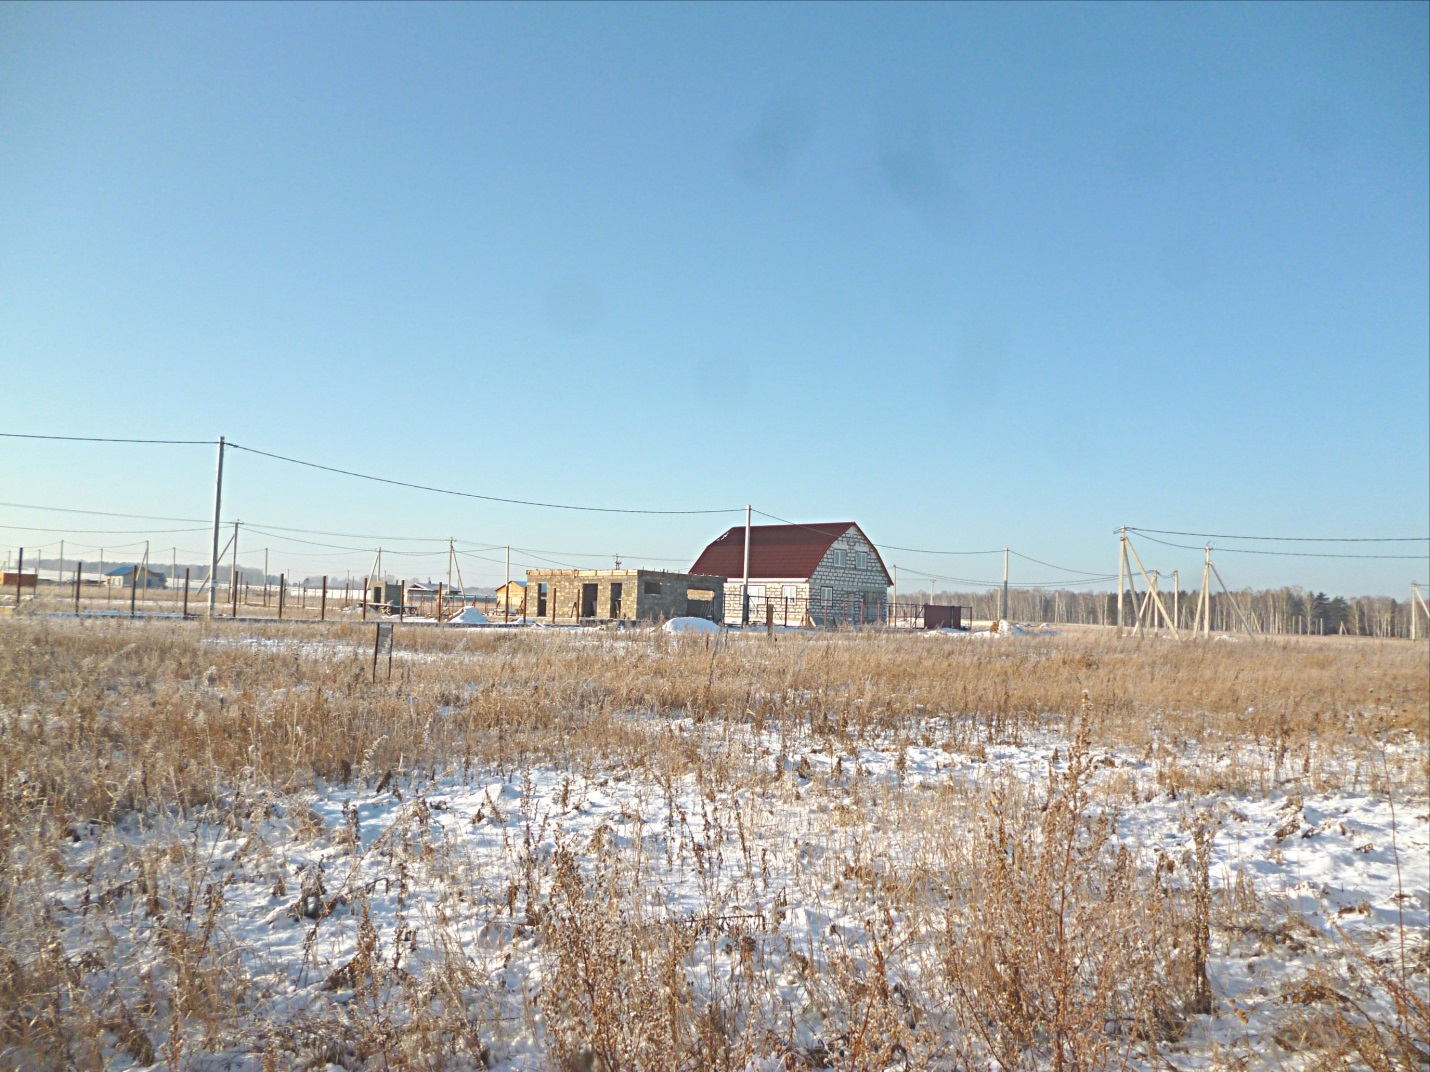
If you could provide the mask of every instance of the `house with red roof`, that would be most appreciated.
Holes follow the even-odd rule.
[[[884,621],[892,579],[877,549],[855,522],[761,525],[749,528],[749,622],[800,626],[869,625]],[[741,591],[744,575],[746,527],[734,526],[706,547],[689,571],[694,574],[726,577],[724,604],[726,622],[738,625],[742,620]]]

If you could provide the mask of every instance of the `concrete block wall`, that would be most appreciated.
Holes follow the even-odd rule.
[[[618,620],[660,621],[693,613],[717,619],[722,607],[721,595],[725,579],[660,571],[631,570],[527,570],[527,616],[541,620],[570,623],[579,620],[584,585],[593,584],[597,586],[596,620],[611,620],[611,590],[613,584],[621,584],[621,602]],[[691,604],[687,595],[690,590],[711,592],[715,598],[707,603]],[[546,614],[538,615],[540,584],[547,585]]]

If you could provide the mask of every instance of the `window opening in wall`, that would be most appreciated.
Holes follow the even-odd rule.
[[[548,593],[548,585],[545,583],[538,583],[537,588],[536,610],[535,612],[537,617],[544,617],[547,615]]]
[[[868,564],[868,556],[866,551],[859,551],[857,554],[857,565],[860,570],[866,569]]]
[[[613,582],[610,587],[610,598],[609,602],[610,610],[610,617],[616,619],[621,617],[622,589],[623,587],[621,583]]]
[[[580,617],[585,618],[595,618],[597,614],[598,594],[598,586],[595,582],[581,585],[581,594]]]
[[[648,595],[661,595],[661,583],[657,581],[648,580],[643,583],[643,594]]]

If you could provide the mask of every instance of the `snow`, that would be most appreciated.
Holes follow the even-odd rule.
[[[698,754],[707,768],[726,767],[738,776],[662,775],[657,767],[535,761],[514,768],[467,761],[448,769],[400,770],[380,792],[381,771],[358,771],[349,785],[323,784],[286,796],[260,784],[235,784],[214,822],[132,815],[112,828],[80,827],[62,846],[66,877],[56,883],[50,905],[69,958],[80,963],[90,948],[115,948],[136,979],[164,968],[163,933],[146,911],[135,862],[171,852],[195,862],[194,887],[223,890],[214,925],[253,984],[247,1000],[254,1021],[285,1025],[323,1016],[352,1001],[352,991],[326,984],[355,955],[362,902],[390,961],[407,930],[416,935],[404,971],[440,970],[445,950],[457,950],[487,983],[479,1002],[495,1068],[509,1072],[552,1067],[534,998],[551,976],[550,955],[523,917],[525,882],[544,882],[559,847],[570,846],[590,877],[613,864],[638,871],[648,918],[679,922],[747,917],[767,977],[789,1001],[793,1031],[807,1041],[823,1032],[797,959],[868,940],[869,899],[849,884],[849,860],[873,860],[893,874],[924,868],[929,848],[948,835],[940,803],[962,794],[1036,786],[1066,764],[1067,739],[1051,718],[1042,731],[962,748],[941,743],[948,721],[933,718],[900,741],[853,733],[853,726],[782,736],[734,718],[673,719],[638,710],[612,716],[633,737],[654,732],[660,749]],[[1149,854],[1185,854],[1194,823],[1211,823],[1211,883],[1225,892],[1249,881],[1263,905],[1261,920],[1295,920],[1294,940],[1218,933],[1208,967],[1218,1013],[1194,1019],[1171,1067],[1304,1068],[1271,1042],[1288,993],[1345,934],[1372,958],[1394,958],[1400,934],[1420,942],[1430,923],[1430,805],[1422,785],[1428,750],[1422,742],[1387,741],[1383,776],[1360,772],[1354,754],[1316,781],[1281,769],[1258,787],[1245,771],[1269,769],[1275,741],[1213,750],[1192,742],[1159,741],[1151,751],[1101,750],[1094,791],[1115,804],[1116,839]],[[331,642],[272,637],[211,637],[205,645],[285,648],[312,658],[331,658],[352,648]],[[293,912],[305,884],[322,878],[327,899],[346,899],[320,921]],[[729,967],[714,940],[692,955],[692,978],[704,981]],[[1206,790],[1168,788],[1168,756],[1194,770]],[[687,617],[665,623],[668,633],[718,633],[715,622]],[[95,890],[116,907],[101,918],[91,905]],[[1387,780],[1410,797],[1387,797]],[[791,706],[814,697],[790,690]],[[466,657],[423,652],[422,659]]]
[[[664,632],[672,634],[701,634],[705,635],[718,634],[721,630],[717,623],[708,619],[696,617],[678,617],[667,620],[662,627]]]
[[[867,939],[867,907],[840,878],[870,836],[882,840],[885,866],[912,864],[923,839],[939,836],[918,812],[953,790],[1037,783],[1062,764],[1068,741],[1058,734],[953,753],[942,747],[874,741],[839,753],[830,741],[673,721],[664,725],[672,740],[710,757],[754,757],[757,779],[718,786],[693,773],[664,783],[651,771],[614,766],[582,772],[553,762],[503,770],[479,766],[399,776],[386,787],[328,785],[287,800],[262,789],[248,795],[263,818],[247,833],[212,823],[187,828],[124,823],[110,836],[87,830],[66,851],[71,879],[55,902],[73,954],[95,939],[84,910],[90,888],[119,887],[116,844],[140,854],[172,839],[210,862],[206,882],[227,882],[218,927],[233,938],[254,985],[255,1016],[278,1022],[319,1014],[352,996],[329,985],[333,972],[353,958],[360,924],[351,902],[362,897],[389,957],[407,927],[420,936],[404,963],[412,973],[439,966],[441,949],[456,949],[494,982],[483,998],[495,1008],[501,1030],[491,1038],[496,1069],[548,1068],[543,1038],[529,1003],[548,977],[550,962],[512,900],[523,876],[548,867],[561,845],[573,847],[591,875],[614,860],[642,871],[641,889],[651,916],[676,922],[737,916],[759,921],[752,933],[770,973],[796,1010],[809,1004],[793,953]],[[1140,803],[1118,810],[1118,839],[1151,852],[1184,852],[1190,819],[1204,815],[1213,821],[1212,884],[1226,888],[1245,875],[1267,901],[1299,914],[1323,938],[1335,928],[1385,950],[1401,919],[1412,935],[1430,926],[1430,818],[1423,800],[1397,811],[1383,795],[1344,789],[1323,793],[1277,790],[1258,798],[1223,792],[1193,800],[1161,789],[1157,758],[1115,751],[1102,757],[1104,787],[1120,779]],[[1248,1019],[1200,1017],[1184,1045],[1205,1055],[1234,1043],[1255,1048],[1270,1033],[1288,985],[1305,974],[1310,956],[1291,947],[1267,951],[1244,942],[1215,942],[1209,972],[1219,1003],[1233,1003]],[[130,948],[136,974],[159,958],[143,911],[117,916],[107,940]],[[327,898],[344,898],[332,915],[315,922],[294,911],[302,886],[322,878]],[[710,837],[711,824],[743,814],[747,851]],[[718,943],[691,967],[696,977],[724,970]],[[322,822],[316,839],[295,833],[304,813]],[[864,814],[869,825],[831,822],[839,811]],[[877,801],[904,800],[883,819]]]
[[[490,625],[490,619],[481,611],[474,607],[468,607],[452,618],[448,620],[447,624],[464,625]]]

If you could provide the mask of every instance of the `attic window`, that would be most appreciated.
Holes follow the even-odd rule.
[[[847,558],[848,552],[842,548],[836,548],[834,551],[834,558],[833,565],[836,567],[843,567],[847,565]]]
[[[859,569],[864,571],[868,566],[868,556],[866,551],[859,551],[857,554],[857,564]]]

